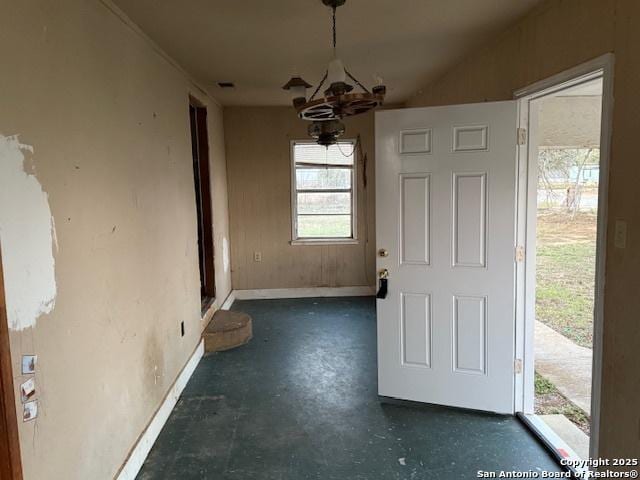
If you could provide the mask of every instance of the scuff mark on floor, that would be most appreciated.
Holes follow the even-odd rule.
[[[5,279],[6,299],[9,329],[20,330],[35,326],[38,317],[51,312],[55,305],[56,293],[54,249],[58,247],[54,221],[50,209],[48,198],[36,176],[35,165],[31,158],[25,161],[25,154],[33,154],[33,147],[19,143],[18,136],[4,136],[0,134],[0,241]]]

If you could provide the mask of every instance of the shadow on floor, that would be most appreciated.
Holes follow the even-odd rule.
[[[515,418],[428,406],[409,406],[381,402],[377,395],[375,299],[367,297],[237,301],[232,309],[245,311],[253,317],[254,339],[244,347],[211,355],[202,359],[138,476],[138,480],[173,479],[268,480],[335,479],[471,479],[477,477],[477,471],[524,470],[560,471],[553,461]]]

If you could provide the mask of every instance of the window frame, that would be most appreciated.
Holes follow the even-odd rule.
[[[294,139],[290,141],[291,191],[291,245],[346,245],[358,243],[357,230],[358,218],[357,220],[358,190],[358,167],[357,140],[352,138],[340,139],[338,143],[348,143],[353,149],[353,166],[336,165],[328,168],[351,168],[352,172],[351,179],[351,237],[299,237],[297,227],[298,217],[297,194],[298,193],[296,171],[295,146],[301,144],[316,144],[316,141],[305,139]],[[314,191],[323,192],[319,189]]]

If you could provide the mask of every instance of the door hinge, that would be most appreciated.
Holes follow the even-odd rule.
[[[524,128],[517,128],[517,145],[526,145],[527,143],[527,130]]]
[[[521,374],[523,365],[522,359],[515,359],[514,364],[514,370],[516,374]]]
[[[525,250],[524,246],[520,245],[517,245],[515,251],[515,260],[518,264],[519,263],[523,262],[525,259]]]

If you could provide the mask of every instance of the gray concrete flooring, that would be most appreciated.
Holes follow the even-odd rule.
[[[245,346],[203,358],[143,466],[138,479],[290,480],[467,479],[477,478],[477,471],[526,470],[560,471],[554,462],[516,418],[431,406],[421,406],[382,402],[377,395],[376,336],[375,299],[367,297],[245,301],[236,302],[233,308],[247,312],[253,317],[254,339]]]
[[[540,415],[540,419],[546,423],[581,459],[589,459],[589,437],[572,422],[563,415],[559,414],[554,415]]]
[[[535,331],[535,368],[537,372],[553,383],[562,394],[586,413],[590,415],[592,365],[592,350],[579,346],[559,333],[540,322],[536,320]]]

